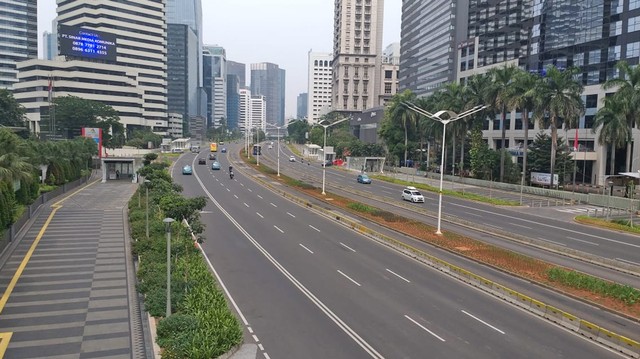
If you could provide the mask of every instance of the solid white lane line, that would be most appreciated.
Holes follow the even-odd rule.
[[[317,228],[311,225],[308,226],[310,227],[318,232],[319,232],[321,231]]]
[[[505,334],[505,332],[486,322],[469,313],[464,310],[461,310],[461,312],[472,318],[485,325],[498,332],[502,334]]]
[[[248,204],[243,202],[243,203],[248,209],[250,206]]]
[[[408,283],[411,283],[410,280],[407,279],[394,272],[387,268],[386,271],[387,271],[392,274],[405,281]]]
[[[443,342],[445,342],[445,339],[444,339],[433,332],[416,321],[410,317],[406,315],[405,314],[405,318],[406,318],[430,334],[438,339]]]
[[[296,216],[288,212],[287,213],[288,215],[294,218],[296,218]]]
[[[566,245],[565,244],[553,241],[540,237],[538,237],[538,239],[543,241],[566,247]]]
[[[253,192],[252,189],[248,188],[246,189],[250,192]]]
[[[260,217],[264,219],[264,217],[258,212],[255,213]]]
[[[253,337],[253,338],[256,343],[260,341],[259,340],[258,338],[255,334],[251,336]]]
[[[277,205],[271,202],[270,203],[272,206],[277,208]]]
[[[336,271],[352,282],[358,286],[361,286],[361,284],[360,284],[351,278],[341,271],[339,270]]]
[[[304,295],[319,309],[368,354],[373,358],[378,359],[385,359],[382,355],[376,351],[374,347],[370,344],[348,325],[325,304],[289,272],[263,247],[244,229],[236,219],[231,216],[206,188],[196,171],[195,177],[203,190],[211,201],[228,220],[243,234],[245,238],[253,244],[274,267],[278,270]],[[248,327],[248,323],[243,314],[209,259],[205,251],[198,245],[199,248],[213,273],[232,304],[238,313],[244,325]],[[268,354],[264,353],[265,358],[269,359]]]
[[[533,228],[526,226],[514,223],[508,223],[511,225],[527,229],[531,230]]]
[[[308,248],[302,244],[299,244],[300,246],[309,252],[309,253],[313,254],[315,253]]]
[[[345,244],[341,242],[340,241],[340,245],[341,245],[349,250],[353,252],[357,252],[355,250]]]
[[[280,229],[280,228],[275,225],[274,224],[274,228],[275,228],[282,233],[284,233],[284,231]]]
[[[234,194],[234,196],[237,200],[239,197],[238,196]]]
[[[584,243],[596,246],[600,246],[598,245],[600,244],[592,242],[568,236],[567,235],[567,239],[568,239]]]
[[[640,248],[640,245],[638,245],[621,241],[595,235],[587,233],[569,229],[558,226],[551,225],[545,224],[530,220],[527,220],[522,218],[510,216],[485,210],[483,210],[463,205],[454,203],[450,203],[450,205],[466,208],[468,209],[486,213],[492,216],[499,216],[522,222],[526,222],[538,226],[543,226],[580,235],[583,236],[587,236],[615,243],[629,246],[637,248]]]
[[[260,195],[256,195],[261,199],[262,199],[264,198]]]
[[[620,261],[635,265],[640,266],[640,263],[635,262],[627,260],[620,258],[616,258],[614,259]]]

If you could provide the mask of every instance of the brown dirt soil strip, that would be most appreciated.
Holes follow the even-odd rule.
[[[442,235],[436,235],[434,227],[415,221],[404,219],[389,221],[382,217],[352,210],[346,205],[354,201],[335,195],[325,196],[320,195],[316,189],[296,189],[325,203],[337,206],[356,215],[409,235],[420,240],[446,249],[458,254],[501,269],[514,275],[534,281],[568,294],[627,315],[640,320],[640,303],[628,305],[621,301],[610,297],[605,297],[587,290],[577,289],[549,280],[546,271],[556,266],[544,261],[529,257],[456,234],[457,233],[446,232]]]

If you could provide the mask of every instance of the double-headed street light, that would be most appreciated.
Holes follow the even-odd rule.
[[[439,192],[438,216],[437,227],[436,234],[442,234],[441,229],[442,207],[443,179],[444,170],[445,152],[446,129],[446,125],[451,122],[470,116],[486,108],[486,106],[477,106],[471,109],[458,114],[452,111],[444,110],[439,111],[434,114],[420,108],[413,104],[409,103],[403,102],[405,106],[414,111],[429,118],[442,123],[443,125],[442,151],[441,158]],[[444,115],[447,115],[445,119],[440,117]]]
[[[171,253],[171,225],[175,220],[172,218],[165,218],[163,221],[166,227],[167,245],[167,261],[166,265],[167,267],[167,282],[166,305],[166,319],[171,315],[171,271],[170,267]]]
[[[338,120],[338,121],[324,125],[320,123],[317,124],[321,126],[324,128],[324,135],[323,156],[323,160],[322,164],[323,168],[322,187],[322,195],[326,195],[325,189],[326,173],[326,146],[327,132],[327,128],[329,127],[350,119],[349,117]]]

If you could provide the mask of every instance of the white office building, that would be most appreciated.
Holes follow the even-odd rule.
[[[383,29],[384,0],[336,0],[334,12],[333,69],[332,110],[351,112],[352,111],[360,111],[374,107],[378,101]]]
[[[258,128],[262,130],[262,131],[266,131],[266,114],[267,110],[265,97],[261,95],[252,95],[250,101],[250,122],[252,128]]]
[[[239,91],[239,117],[238,126],[241,131],[245,131],[251,124],[250,118],[251,110],[251,93],[250,89],[246,88],[241,88]]]
[[[307,121],[311,124],[317,124],[321,116],[329,112],[331,108],[332,97],[333,65],[332,67],[333,54],[329,53],[315,52],[309,51],[308,56],[308,74]]]
[[[116,52],[115,61],[63,54],[68,59],[91,61],[96,63],[105,62],[126,67],[137,73],[140,79],[137,86],[145,93],[142,116],[146,120],[167,119],[167,26],[165,16],[165,1],[149,0],[141,0],[124,2],[116,0],[72,0],[70,1],[58,1],[56,22],[60,25],[72,26],[106,33],[114,35],[116,39]]]

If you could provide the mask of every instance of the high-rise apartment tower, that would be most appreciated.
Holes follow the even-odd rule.
[[[37,58],[38,54],[37,15],[37,0],[26,0],[18,1],[0,0],[0,19],[2,22],[2,30],[0,30],[0,46],[2,49],[2,55],[0,58],[0,88],[7,89],[12,89],[13,84],[17,82],[17,76],[16,63],[25,60]]]

